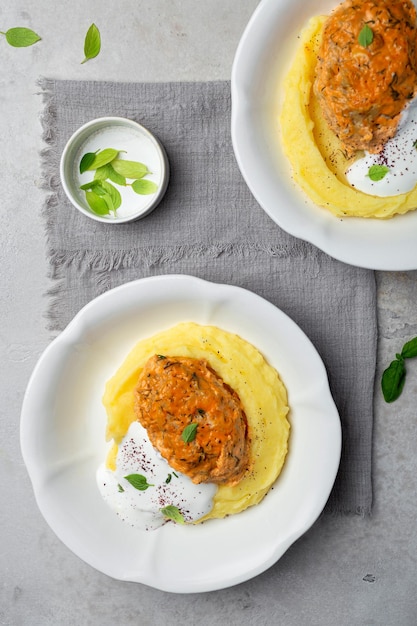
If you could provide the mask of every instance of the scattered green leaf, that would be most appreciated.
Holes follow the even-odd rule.
[[[135,193],[142,195],[147,195],[155,193],[158,189],[158,185],[154,182],[146,179],[139,179],[141,180],[136,180],[131,184],[132,188]]]
[[[123,485],[118,484],[118,491],[119,493],[123,493],[125,491],[123,487],[121,486]]]
[[[148,483],[147,480],[145,476],[140,474],[131,474],[124,477],[132,486],[138,490],[143,491],[144,491],[148,488],[155,485],[153,485]]]
[[[175,522],[180,524],[184,524],[185,522],[183,515],[180,512],[178,508],[172,505],[168,505],[160,509],[160,512],[167,518],[174,521]]]
[[[5,31],[7,32],[0,31],[0,34],[4,35],[7,41],[11,46],[16,47],[27,47],[32,45],[41,40],[40,36],[32,30],[24,27],[15,27]]]
[[[383,394],[385,401],[389,403],[392,402],[398,398],[402,391],[404,386],[406,373],[404,359],[395,359],[383,373],[381,383]]]
[[[367,174],[372,181],[376,182],[382,180],[390,170],[387,166],[383,165],[372,165],[369,169]]]
[[[365,24],[361,30],[358,36],[358,41],[360,45],[366,48],[367,47],[372,43],[374,38],[374,34],[372,30],[369,26],[368,24]]]
[[[101,47],[101,38],[99,30],[93,22],[89,28],[87,32],[85,37],[84,48],[84,53],[85,57],[82,64],[88,60],[94,58],[99,54]]]
[[[171,482],[172,478],[172,474],[170,473],[169,473],[165,481],[166,484],[169,484]]]
[[[183,429],[181,436],[181,438],[185,443],[189,443],[191,442],[195,439],[197,431],[197,423],[194,422],[189,424]]]
[[[417,356],[417,337],[415,337],[404,345],[401,352],[401,356],[404,358],[413,358]]]
[[[388,368],[383,371],[381,382],[381,387],[385,401],[390,403],[397,399],[401,394],[405,383],[406,371],[405,359],[417,357],[417,336],[411,340],[405,343],[400,354],[396,354],[396,359],[391,362]]]

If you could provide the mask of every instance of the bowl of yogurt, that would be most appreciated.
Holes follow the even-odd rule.
[[[158,138],[142,125],[132,120],[119,117],[103,117],[90,121],[78,129],[67,142],[62,154],[60,164],[60,177],[65,194],[74,207],[84,215],[94,220],[110,224],[117,224],[135,221],[144,217],[156,208],[164,196],[169,180],[169,162],[164,148]]]

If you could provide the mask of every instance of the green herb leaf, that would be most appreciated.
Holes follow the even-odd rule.
[[[387,166],[383,165],[374,165],[369,168],[368,173],[369,174],[367,174],[372,181],[376,182],[382,180],[390,170]]]
[[[183,431],[182,430],[181,438],[185,443],[189,443],[195,440],[197,429],[197,423],[190,423],[185,427]]]
[[[370,28],[368,24],[365,24],[361,30],[358,37],[358,41],[361,46],[366,47],[367,47],[373,42],[374,36],[372,29]]]
[[[132,188],[135,193],[142,195],[149,195],[154,193],[158,190],[158,185],[154,182],[149,180],[143,179],[136,180],[131,184]]]
[[[170,473],[169,473],[165,481],[166,484],[169,484],[171,482],[172,478],[172,474]]]
[[[107,148],[96,153],[94,160],[90,164],[87,169],[89,171],[96,170],[105,165],[109,163],[115,159],[119,153],[119,151],[115,149],[111,148]]]
[[[400,395],[404,386],[406,374],[404,360],[403,358],[392,361],[388,368],[383,373],[381,383],[382,390],[385,401],[389,403],[397,399]]]
[[[172,505],[168,505],[165,507],[160,509],[160,512],[167,518],[176,522],[180,524],[184,524],[185,522],[183,515],[180,512],[178,508]]]
[[[146,477],[140,474],[131,474],[124,477],[132,486],[138,490],[143,491],[145,491],[148,487],[155,486],[153,485],[148,483]]]
[[[123,485],[118,484],[118,491],[119,493],[123,493],[125,491],[123,487],[121,486]]]
[[[89,153],[84,154],[80,162],[79,169],[81,174],[88,170],[90,166],[93,162],[95,158],[96,154],[96,153],[89,152]]]
[[[87,32],[85,37],[84,48],[84,53],[85,57],[82,64],[88,60],[94,58],[99,54],[101,47],[101,38],[99,30],[93,22],[89,28]]]
[[[406,343],[405,344],[401,352],[401,356],[404,358],[410,358],[417,357],[417,337],[416,337]]]
[[[27,28],[21,27],[16,27],[10,29],[5,32],[0,32],[0,34],[5,35],[7,41],[11,46],[16,47],[27,47],[32,45],[41,40],[40,36],[32,30]]]
[[[106,180],[108,179],[117,184],[121,186],[126,186],[126,179],[115,171],[110,162],[104,165],[97,168],[94,175],[94,179],[99,180]]]
[[[97,194],[93,191],[86,191],[86,199],[89,206],[93,212],[99,215],[107,215],[110,211],[107,202],[101,196]]]
[[[116,159],[111,163],[115,171],[126,178],[135,179],[139,179],[149,173],[149,171],[146,165],[142,163],[134,161],[118,159]]]
[[[112,184],[108,182],[103,180],[104,181],[99,181],[99,185],[112,200],[113,208],[114,211],[118,209],[121,205],[122,199],[120,193]]]

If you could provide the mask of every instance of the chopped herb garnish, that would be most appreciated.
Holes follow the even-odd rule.
[[[171,482],[172,478],[172,474],[169,473],[165,481],[166,484],[169,484]]]
[[[118,490],[120,493],[124,492],[124,488],[119,484],[118,485]]]
[[[184,429],[181,436],[182,440],[186,443],[189,443],[195,440],[197,429],[197,423],[189,423]]]

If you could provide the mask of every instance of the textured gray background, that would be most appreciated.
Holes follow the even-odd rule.
[[[416,533],[417,453],[417,424],[415,406],[417,390],[417,361],[409,364],[405,394],[393,405],[384,405],[377,387],[375,403],[374,472],[374,512],[372,518],[323,516],[270,570],[248,582],[220,592],[182,596],[163,593],[143,586],[117,582],[92,570],[64,547],[46,525],[35,504],[29,480],[19,452],[19,413],[26,384],[37,359],[51,339],[45,321],[47,279],[43,225],[40,214],[45,192],[40,189],[41,101],[36,83],[40,75],[57,78],[136,81],[229,79],[235,50],[243,30],[257,4],[256,0],[170,0],[122,0],[113,3],[98,0],[65,2],[6,0],[0,8],[0,31],[20,24],[34,28],[44,40],[30,49],[12,49],[0,38],[1,68],[0,72],[2,181],[2,221],[0,255],[2,286],[0,456],[0,624],[10,626],[128,625],[158,626],[163,623],[302,626],[364,625],[369,626],[415,626],[417,622],[417,538]],[[377,378],[404,341],[417,334],[417,272],[378,273],[379,352]],[[97,59],[80,66],[85,31],[94,20],[103,36],[103,51]]]

